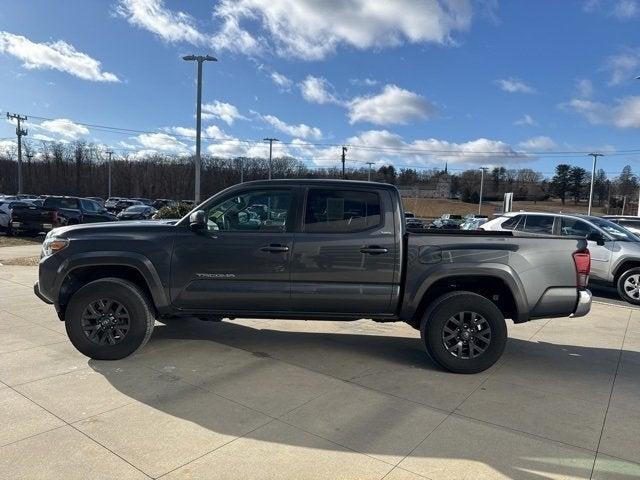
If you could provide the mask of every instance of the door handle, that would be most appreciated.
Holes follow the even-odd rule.
[[[285,245],[275,244],[270,244],[272,245],[265,246],[259,249],[264,252],[277,253],[283,253],[289,251],[289,247]]]
[[[388,249],[377,246],[369,246],[361,249],[360,252],[364,254],[376,255],[383,254],[388,252]]]

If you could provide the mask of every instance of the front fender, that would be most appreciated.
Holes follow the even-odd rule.
[[[153,263],[145,256],[135,252],[117,251],[92,251],[74,254],[61,262],[57,269],[55,279],[54,289],[57,299],[57,294],[60,290],[64,281],[69,274],[78,268],[96,266],[122,266],[131,267],[137,270],[143,277],[148,287],[157,310],[169,307],[169,303],[165,289],[160,277]]]

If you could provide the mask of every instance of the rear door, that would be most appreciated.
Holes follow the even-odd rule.
[[[83,223],[89,223],[100,222],[105,220],[101,212],[101,208],[96,202],[86,199],[79,199],[82,209],[83,219]]]
[[[193,231],[186,226],[176,235],[171,263],[171,295],[173,304],[181,309],[232,312],[287,312],[290,306],[290,260],[293,247],[293,220],[296,210],[295,187],[267,187],[261,186],[239,190],[224,197],[213,201],[203,208],[208,220],[208,228],[204,231]]]
[[[344,189],[309,187],[306,193],[300,233],[296,233],[291,268],[291,309],[296,312],[351,314],[383,314],[392,312],[391,298],[394,291],[394,270],[396,259],[400,252],[396,242],[391,193],[383,189],[349,187]]]

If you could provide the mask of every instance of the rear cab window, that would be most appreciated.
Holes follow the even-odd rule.
[[[352,233],[367,230],[381,225],[382,221],[380,196],[377,192],[365,190],[342,190],[310,188],[307,194],[304,217],[303,231],[307,233]]]

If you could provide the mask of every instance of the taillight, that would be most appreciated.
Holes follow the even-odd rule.
[[[577,286],[580,288],[584,288],[587,286],[590,272],[591,259],[589,249],[584,249],[586,250],[575,252],[573,254],[573,258],[576,270],[577,278]]]
[[[52,213],[52,223],[53,225],[57,225],[58,223],[58,212],[54,210]]]

